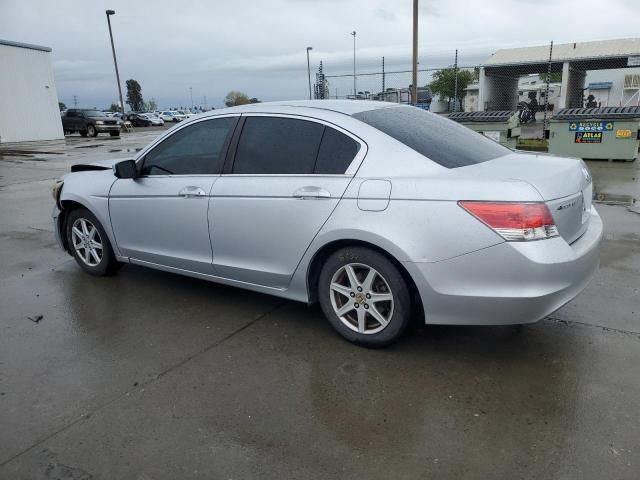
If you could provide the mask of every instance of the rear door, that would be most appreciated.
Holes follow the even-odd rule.
[[[317,120],[298,116],[253,114],[243,117],[241,133],[224,173],[214,185],[210,202],[209,220],[215,272],[219,276],[245,282],[280,288],[287,286],[302,256],[317,233],[335,208],[366,152],[366,146],[350,133]]]
[[[117,244],[122,254],[134,260],[202,273],[212,273],[212,255],[207,216],[211,188],[221,172],[229,142],[238,117],[229,116],[202,120],[185,126],[177,130],[151,149],[140,161],[141,176],[134,179],[120,179],[115,182],[110,192],[109,205],[111,220]]]

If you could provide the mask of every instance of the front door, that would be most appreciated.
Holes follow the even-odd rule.
[[[212,250],[209,235],[207,215],[211,190],[220,173],[228,145],[237,117],[223,117],[204,120],[190,124],[176,131],[154,147],[139,160],[140,177],[133,179],[119,179],[114,183],[109,196],[109,208],[116,241],[121,254],[135,260],[201,273],[212,273]]]
[[[272,116],[255,114],[245,117],[230,173],[221,176],[213,186],[209,219],[216,275],[240,281],[279,288],[286,288],[298,264],[310,243],[334,210],[352,178],[354,168],[347,171],[361,148],[361,143],[350,135],[317,121],[288,116]]]

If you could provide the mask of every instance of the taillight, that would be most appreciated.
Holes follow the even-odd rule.
[[[459,201],[459,205],[508,241],[525,241],[545,239],[558,236],[558,231],[552,216],[547,206],[543,203],[484,202],[480,201]]]

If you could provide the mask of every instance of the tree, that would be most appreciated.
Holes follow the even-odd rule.
[[[225,96],[224,101],[225,105],[228,107],[239,105],[244,105],[250,103],[249,97],[244,93],[237,91],[232,90]]]
[[[546,73],[540,75],[540,78],[543,83],[547,83],[547,78],[549,78],[549,83],[558,83],[562,81],[562,72],[551,72],[550,76]]]
[[[132,111],[142,111],[144,108],[144,102],[141,91],[141,86],[135,79],[130,79],[126,81],[127,94],[127,98],[126,102],[130,107]]]
[[[67,108],[65,103],[61,102],[58,103],[59,106],[59,110],[62,111],[66,110]]]
[[[156,103],[154,99],[149,100],[151,101],[145,101],[144,104],[144,111],[148,112],[152,112],[157,110],[158,108]]]
[[[109,109],[110,112],[119,112],[120,110],[120,106],[116,103],[112,103]]]
[[[456,77],[454,68],[445,68],[434,73],[432,82],[428,85],[432,93],[439,95],[442,98],[447,100],[449,111],[451,108],[451,103],[456,96]],[[457,71],[457,97],[459,104],[459,108],[461,111],[466,88],[475,78],[474,72],[462,69]]]

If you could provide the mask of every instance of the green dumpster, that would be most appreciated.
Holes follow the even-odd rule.
[[[640,105],[629,107],[573,108],[559,110],[550,120],[546,135],[548,139],[548,151],[553,154],[588,159],[600,159],[633,161],[637,155],[640,142]]]
[[[521,132],[519,116],[517,111],[487,111],[465,112],[454,112],[449,114],[448,118],[468,127],[469,128],[486,136],[511,149],[515,149],[519,137]]]

